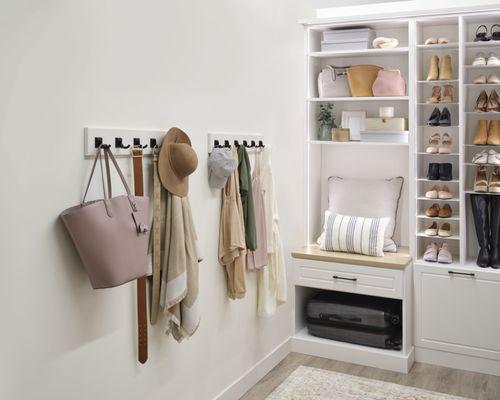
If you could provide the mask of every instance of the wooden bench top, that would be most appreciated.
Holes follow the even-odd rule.
[[[358,265],[383,268],[398,269],[403,269],[410,263],[412,259],[409,253],[408,247],[399,247],[397,253],[392,253],[386,252],[384,256],[378,257],[349,253],[324,251],[319,249],[319,245],[308,245],[292,252],[292,257],[298,259],[304,259],[316,261],[320,261]]]

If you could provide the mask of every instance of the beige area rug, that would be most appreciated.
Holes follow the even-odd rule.
[[[315,368],[300,366],[276,389],[268,396],[265,400],[464,400],[465,398],[420,389],[381,381],[363,378]]]

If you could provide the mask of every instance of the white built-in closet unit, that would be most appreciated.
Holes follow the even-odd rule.
[[[306,165],[306,202],[305,220],[307,245],[314,244],[320,233],[328,196],[328,177],[333,175],[352,178],[385,178],[403,176],[405,181],[398,214],[396,241],[402,246],[408,246],[414,263],[405,271],[412,271],[412,281],[405,294],[411,307],[405,308],[407,325],[413,331],[404,335],[403,351],[409,352],[415,345],[415,359],[419,361],[500,375],[500,270],[478,268],[475,263],[478,250],[469,197],[473,187],[475,168],[471,163],[472,155],[481,150],[471,144],[477,118],[498,119],[500,115],[481,115],[471,112],[481,89],[500,89],[500,85],[479,86],[470,83],[477,74],[492,71],[486,67],[478,68],[470,66],[477,51],[494,51],[500,56],[500,42],[473,43],[476,29],[480,24],[500,23],[500,10],[484,13],[452,14],[357,20],[317,20],[304,22],[306,54],[306,127],[305,131]],[[395,116],[408,117],[409,143],[326,142],[317,140],[318,127],[316,119],[320,104],[333,103],[336,120],[340,123],[341,111],[366,111],[368,117],[377,117],[380,105],[395,106]],[[372,64],[391,69],[400,69],[407,83],[407,96],[388,98],[318,98],[317,77],[324,65],[344,66],[357,64]],[[453,254],[453,263],[449,265],[423,262],[422,256],[428,243],[437,240],[423,234],[433,219],[425,216],[425,211],[435,200],[426,199],[423,194],[436,184],[448,184],[454,198],[447,201],[453,209],[453,216],[445,221],[451,223],[453,234],[450,238],[437,238],[438,242],[447,241]],[[376,36],[395,37],[399,42],[398,48],[358,50],[335,52],[321,52],[322,31],[343,26],[368,26],[376,30]],[[435,105],[426,104],[433,85],[453,84],[454,99],[452,104],[436,105],[442,109],[445,105],[451,112],[452,127],[428,127],[427,121]],[[321,344],[328,357],[336,358],[336,350],[327,352],[328,340],[307,337],[304,320],[304,301],[313,289],[295,279],[296,316],[294,329],[296,342],[312,346]],[[453,79],[445,82],[426,81],[430,56],[452,55]],[[429,137],[435,132],[447,132],[453,137],[452,154],[428,156],[425,152]],[[453,166],[453,180],[449,182],[428,181],[427,174],[428,162],[450,162]],[[427,37],[447,37],[451,42],[441,45],[424,45]],[[351,361],[366,364],[360,357]],[[377,353],[372,352],[369,357],[376,360]],[[495,67],[494,72],[500,75],[500,67]],[[347,350],[360,350],[358,345]]]

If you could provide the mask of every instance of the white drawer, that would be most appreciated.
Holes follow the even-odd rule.
[[[417,265],[415,269],[416,331],[417,345],[428,348],[453,352],[467,355],[500,360],[500,274],[493,270],[485,270],[447,267],[443,266],[436,267]]]
[[[304,260],[297,260],[295,264],[295,285],[346,292],[401,299],[403,298],[403,271],[398,270],[346,264]]]

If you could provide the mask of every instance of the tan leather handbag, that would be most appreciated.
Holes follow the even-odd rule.
[[[97,150],[89,180],[81,204],[67,209],[61,213],[61,217],[74,243],[89,276],[93,289],[114,287],[147,275],[148,229],[147,225],[149,201],[148,197],[142,196],[132,196],[128,185],[116,161],[109,148],[105,147]],[[104,150],[108,188],[104,188],[104,176],[103,181],[104,199],[84,202],[95,170],[97,161],[101,159],[101,151]],[[108,156],[110,158],[119,175],[127,194],[112,198]]]
[[[347,70],[348,81],[351,94],[354,97],[373,97],[372,87],[374,82],[377,77],[378,73],[382,68],[374,65],[356,65],[358,66],[349,67]]]

